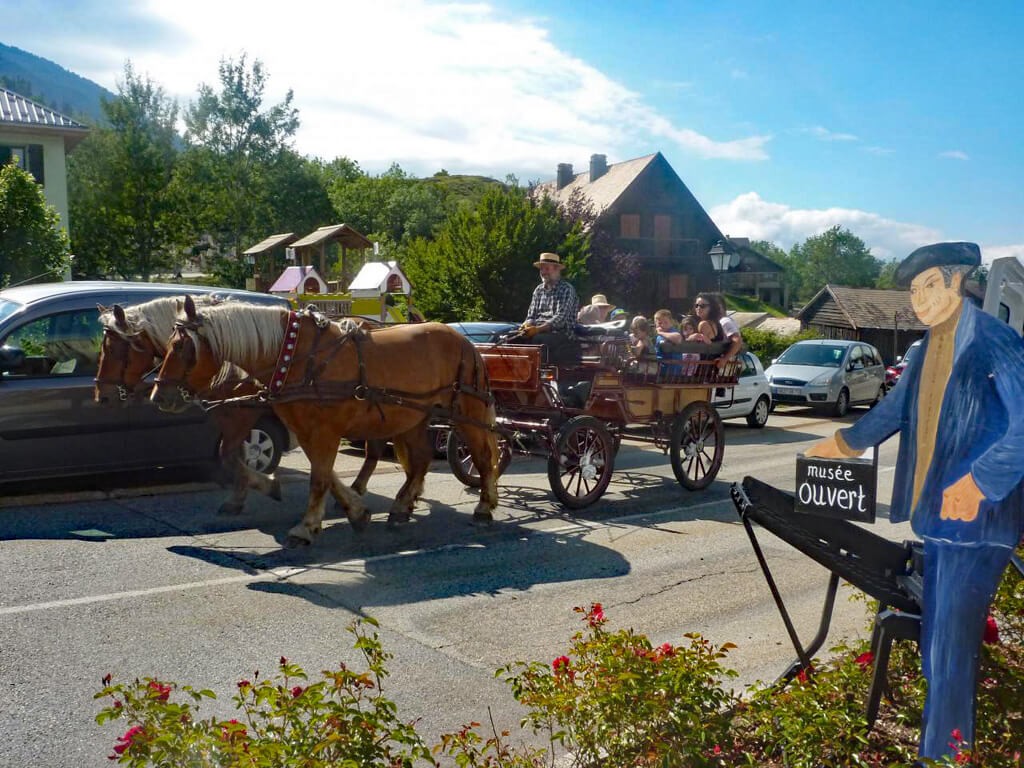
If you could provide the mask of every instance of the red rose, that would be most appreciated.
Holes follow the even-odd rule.
[[[866,670],[874,663],[874,656],[872,652],[868,651],[856,657],[855,661],[862,669]]]
[[[588,618],[588,622],[591,627],[595,627],[606,621],[602,605],[599,603],[594,603],[587,617]]]
[[[117,744],[113,747],[113,751],[118,755],[122,754],[133,742],[134,738],[144,733],[144,729],[140,726],[133,726],[120,737]]]
[[[564,655],[553,660],[552,665],[553,671],[557,674],[564,670],[567,670],[570,664],[570,659]]]
[[[984,642],[990,644],[1000,643],[999,630],[995,619],[991,614],[987,616],[983,639]]]
[[[171,686],[162,684],[157,681],[150,681],[147,686],[153,697],[154,698],[159,701],[167,701],[171,690]]]
[[[304,689],[300,686],[296,686],[291,689],[291,694],[293,698],[297,698],[303,693]]]

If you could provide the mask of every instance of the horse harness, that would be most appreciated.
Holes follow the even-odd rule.
[[[258,394],[215,401],[201,401],[201,405],[207,409],[221,405],[256,401],[259,405],[307,400],[354,400],[367,402],[367,407],[376,407],[383,422],[384,418],[383,405],[390,405],[417,410],[436,417],[444,416],[454,421],[478,423],[471,419],[422,402],[450,388],[453,392],[452,410],[461,395],[471,396],[488,404],[493,403],[493,395],[461,381],[466,359],[461,356],[455,382],[426,391],[415,392],[372,385],[368,380],[364,352],[365,334],[356,328],[334,339],[325,334],[331,323],[325,315],[308,308],[300,311],[290,310],[284,326],[284,338],[268,384]],[[345,381],[323,381],[322,376],[330,363],[350,339],[355,346],[359,378]],[[286,382],[297,360],[298,339],[303,319],[310,319],[316,334],[310,349],[303,357],[305,369],[301,382],[291,384]],[[201,318],[196,321],[180,321],[175,325],[179,330],[197,332],[201,324]],[[193,358],[181,378],[186,379],[195,362]]]

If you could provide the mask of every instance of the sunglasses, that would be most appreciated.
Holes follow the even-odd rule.
[[[702,308],[706,308],[710,306],[708,303],[695,303],[693,307],[698,309]]]

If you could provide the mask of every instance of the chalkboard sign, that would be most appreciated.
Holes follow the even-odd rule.
[[[799,513],[870,523],[875,522],[877,485],[877,456],[872,448],[870,457],[850,458],[841,460],[814,458],[798,455],[796,464],[795,511]]]

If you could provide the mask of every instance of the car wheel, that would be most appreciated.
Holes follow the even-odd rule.
[[[288,446],[287,430],[276,420],[269,418],[262,418],[254,425],[247,439],[242,443],[243,459],[248,467],[252,470],[266,474],[273,472],[278,466],[282,456]]]
[[[761,397],[755,404],[754,408],[746,417],[747,424],[753,428],[762,428],[766,425],[770,411],[770,405],[767,397]]]
[[[837,417],[842,417],[846,415],[849,409],[849,393],[846,388],[841,389],[836,402],[833,408],[833,414]]]

